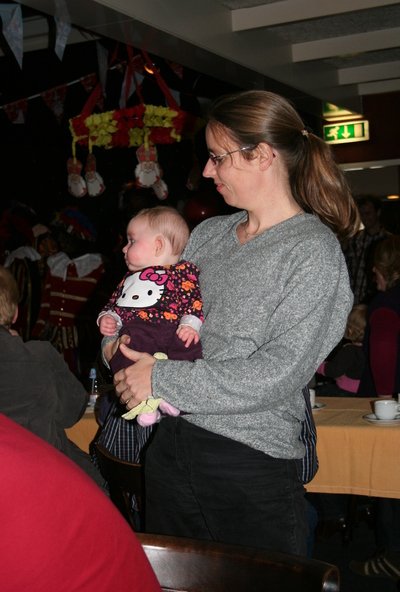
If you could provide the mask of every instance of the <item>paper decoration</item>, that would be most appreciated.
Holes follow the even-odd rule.
[[[139,187],[152,188],[159,200],[165,200],[168,196],[168,189],[166,184],[162,179],[162,172],[157,160],[158,158],[156,147],[152,146],[146,147],[145,145],[141,145],[136,152],[138,163],[135,169],[135,176]]]
[[[53,88],[41,93],[41,97],[42,97],[46,104],[51,110],[54,114],[58,122],[61,122],[64,114],[64,107],[67,85],[63,85],[58,87]]]
[[[62,61],[63,56],[67,42],[69,36],[71,31],[71,22],[68,10],[66,0],[55,0],[55,6],[56,8],[55,13],[56,35],[55,48],[55,52],[58,58]]]
[[[103,95],[106,96],[106,87],[108,67],[108,53],[107,49],[98,42],[96,42],[96,48],[98,64],[99,79],[103,90]]]
[[[177,111],[166,107],[141,104],[130,108],[93,114],[88,116],[82,115],[70,119],[69,123],[74,145],[89,146],[89,150],[93,146],[109,149],[117,147],[129,147],[154,144],[168,144],[180,141],[182,132],[189,133],[194,129],[197,118],[181,110]]]
[[[125,108],[128,100],[134,93],[138,87],[142,84],[144,77],[140,74],[136,73],[132,71],[127,67],[125,73],[120,95],[119,106],[121,109]]]
[[[89,154],[87,158],[85,169],[85,178],[88,192],[89,196],[94,197],[101,195],[105,191],[105,187],[103,179],[97,171],[96,168],[96,159],[93,154]]]
[[[3,26],[2,31],[3,35],[14,55],[21,69],[22,68],[23,54],[23,26],[21,6],[14,4],[0,4],[0,15]]]
[[[82,163],[75,158],[71,158],[67,160],[68,182],[68,190],[70,194],[77,198],[83,198],[87,193],[87,186],[85,180],[81,175],[82,167]]]
[[[3,107],[6,114],[10,121],[15,124],[25,124],[25,115],[27,110],[28,102],[26,99],[21,99],[21,100],[8,104]]]

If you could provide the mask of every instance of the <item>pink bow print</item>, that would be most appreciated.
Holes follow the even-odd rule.
[[[158,273],[152,268],[148,268],[142,272],[141,273],[139,277],[140,280],[148,280],[153,282],[157,284],[158,285],[162,285],[166,283],[168,279],[168,275],[165,273],[161,273],[163,274]]]

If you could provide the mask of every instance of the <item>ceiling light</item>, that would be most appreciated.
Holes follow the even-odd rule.
[[[392,195],[388,195],[387,194],[386,199],[391,200],[396,200],[400,198],[400,196],[396,194],[390,194]]]
[[[145,63],[144,66],[145,71],[149,74],[152,75],[154,75],[155,71],[155,67],[156,67],[154,63]]]

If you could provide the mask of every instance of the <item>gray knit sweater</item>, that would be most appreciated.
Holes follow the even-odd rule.
[[[280,223],[243,245],[239,243],[236,233],[237,225],[247,217],[243,211],[229,216],[220,216],[206,220],[194,230],[184,255],[200,268],[200,282],[204,303],[205,320],[201,335],[204,359],[193,362],[171,361],[157,361],[152,372],[153,397],[162,397],[189,414],[184,418],[203,428],[241,442],[278,458],[301,458],[305,452],[299,437],[304,411],[302,387],[308,383],[316,369],[342,337],[353,299],[349,284],[347,269],[339,243],[333,233],[314,216],[302,214]]]

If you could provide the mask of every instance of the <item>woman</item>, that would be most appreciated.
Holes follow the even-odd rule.
[[[400,328],[400,237],[393,235],[377,244],[374,255],[373,267],[378,293],[369,305],[367,317],[367,326],[364,341],[364,348],[367,359],[367,363],[358,392],[361,396],[388,398],[396,397],[400,390],[400,350],[399,346]]]
[[[400,330],[400,236],[393,235],[378,243],[374,253],[373,268],[379,293],[371,302],[368,309],[367,328],[364,341],[364,346],[367,356],[367,366],[363,375],[358,393],[363,396],[385,398],[397,397],[400,390],[400,350],[399,346]],[[365,561],[353,561],[349,564],[352,570],[362,576],[391,578],[398,582],[400,571],[400,499],[378,498],[375,501],[375,533],[377,549],[373,556]]]
[[[318,217],[340,234],[352,233],[358,217],[351,196],[324,142],[306,129],[298,114],[284,98],[265,91],[249,91],[220,99],[214,104],[206,131],[209,159],[202,174],[212,179],[226,203],[241,210],[233,215],[210,218],[196,228],[183,255],[199,266],[205,317],[201,335],[205,359],[192,362],[170,361],[154,362],[151,357],[120,345],[121,351],[135,364],[115,375],[114,380],[121,401],[130,409],[149,396],[163,397],[186,413],[180,417],[162,419],[146,458],[147,530],[305,554],[307,531],[304,489],[296,469],[296,460],[305,454],[299,437],[305,406],[302,387],[308,383],[319,365],[342,336],[352,301],[346,266],[337,238]],[[107,359],[114,348],[108,344]]]

